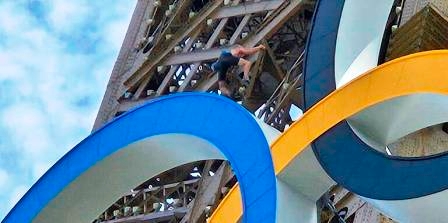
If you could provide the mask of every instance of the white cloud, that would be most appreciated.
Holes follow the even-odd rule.
[[[108,34],[105,39],[107,44],[116,49],[120,49],[123,39],[124,41],[125,32],[117,32],[117,30],[126,30],[129,24],[127,21],[118,21],[108,24],[105,28],[105,29]]]
[[[12,16],[11,17],[11,13],[17,11],[17,4],[15,4],[11,1],[3,1],[1,2],[0,3],[0,9],[2,13],[0,13],[0,26],[5,33],[15,32],[20,29],[21,25],[24,25],[27,21],[26,15],[20,14]]]
[[[53,27],[53,28],[59,32],[72,32],[84,24],[85,24],[86,16],[88,14],[91,12],[87,2],[84,0],[71,1],[61,0],[53,0],[50,5],[50,11],[48,16],[50,23]]]
[[[4,190],[8,184],[10,179],[9,175],[7,171],[3,169],[0,169],[0,190]]]
[[[40,110],[29,103],[14,104],[5,109],[1,118],[2,123],[9,132],[13,138],[12,138],[16,144],[18,150],[23,153],[26,162],[38,160],[42,158],[51,148],[49,144],[51,141],[47,131],[48,127],[46,121],[47,121],[44,113]]]
[[[124,37],[136,1],[94,1],[80,0],[76,1],[56,0],[47,1],[41,0],[19,0],[15,1],[0,1],[0,133],[3,137],[0,141],[0,186],[3,192],[0,196],[0,202],[13,206],[33,183],[66,152],[89,134],[115,60]],[[9,210],[3,206],[0,210],[0,221]],[[30,10],[30,3],[36,4],[40,7],[39,12]]]

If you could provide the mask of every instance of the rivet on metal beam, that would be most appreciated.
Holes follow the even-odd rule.
[[[151,89],[147,90],[146,94],[147,92],[147,96],[151,96],[151,95],[155,94],[155,91]]]
[[[170,86],[169,89],[170,94],[172,92],[173,92],[177,91],[177,87],[175,86]]]
[[[207,19],[207,25],[210,26],[213,24],[213,19]]]
[[[158,202],[157,203],[153,203],[153,208],[155,211],[156,212],[160,212],[161,207],[162,209],[162,204]]]
[[[148,39],[145,37],[144,37],[140,39],[139,44],[140,45],[142,45],[146,43]]]
[[[395,13],[398,15],[402,12],[402,8],[403,7],[399,6],[395,8]]]
[[[143,209],[139,206],[133,206],[132,209],[133,214],[138,215],[142,213],[143,211]]]
[[[163,70],[163,66],[158,66],[157,68],[157,72],[161,72]]]
[[[125,206],[124,209],[124,213],[125,215],[129,215],[129,214],[131,211],[131,207],[127,206]]]
[[[182,49],[183,48],[179,46],[175,46],[174,49],[175,54],[176,53],[181,51]]]
[[[203,44],[202,42],[198,42],[194,44],[195,48],[200,48],[204,45]]]
[[[128,98],[132,97],[132,93],[130,92],[125,92],[124,94],[124,98],[128,99]]]
[[[165,16],[167,16],[167,17],[171,15],[172,13],[172,11],[170,10],[166,10],[165,12]]]
[[[196,14],[195,12],[191,11],[190,10],[189,17],[190,19],[194,17]]]
[[[153,19],[148,19],[145,21],[147,25],[152,25],[154,21]]]
[[[398,25],[392,25],[391,30],[393,32],[394,32],[398,29]]]
[[[222,47],[223,45],[227,44],[228,40],[227,42],[227,39],[220,39],[219,42]]]
[[[121,217],[122,215],[121,211],[119,210],[114,210],[113,213],[114,217]]]
[[[206,206],[205,210],[204,211],[207,217],[208,216],[209,216],[211,210],[211,206]]]

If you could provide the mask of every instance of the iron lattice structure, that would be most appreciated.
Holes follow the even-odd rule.
[[[217,59],[221,51],[237,44],[252,47],[258,44],[264,44],[267,49],[249,58],[253,63],[250,73],[251,80],[243,98],[239,103],[270,125],[281,131],[294,121],[290,114],[291,107],[302,108],[302,67],[303,53],[314,8],[315,0],[160,0],[138,0],[124,41],[110,78],[94,127],[96,129],[115,117],[151,99],[176,92],[195,91],[218,93],[217,85],[218,77],[210,70],[210,63]],[[180,222],[187,223],[204,222],[207,216],[212,213],[228,190],[235,184],[236,180],[227,162],[211,160],[187,164],[168,171],[148,180],[124,195],[102,213],[92,222]],[[345,201],[344,205],[360,208],[360,199],[343,189],[336,188],[338,196],[337,201]],[[238,89],[241,83],[240,70],[234,68],[228,76],[230,89]],[[326,215],[324,203],[322,216]],[[372,213],[370,206],[365,212]]]
[[[300,85],[301,81],[301,62],[309,25],[314,10],[314,1],[288,1],[282,0],[262,1],[258,0],[248,1],[235,0],[231,1],[183,0],[160,1],[146,0],[139,0],[136,7],[122,47],[112,73],[94,128],[98,128],[109,120],[146,101],[160,96],[177,92],[198,91],[217,93],[217,76],[211,71],[209,64],[219,56],[220,51],[236,44],[252,47],[258,44],[264,44],[268,49],[249,58],[254,62],[250,73],[251,82],[241,102],[250,112],[258,111],[259,116],[269,124],[282,131],[285,127],[293,121],[289,113],[291,106],[301,107]],[[221,161],[204,161],[179,167],[161,174],[137,187],[99,215],[97,222],[203,222],[208,214],[216,207],[220,200],[236,180],[228,164]],[[241,79],[237,74],[242,71],[234,69],[228,79],[230,88],[238,89]]]

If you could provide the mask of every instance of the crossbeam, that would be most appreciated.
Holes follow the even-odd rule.
[[[268,1],[248,3],[239,5],[219,8],[221,1],[216,1],[190,25],[188,29],[183,32],[182,34],[176,35],[175,39],[171,40],[170,44],[163,48],[161,52],[158,52],[156,56],[143,64],[141,69],[139,69],[126,80],[124,84],[129,87],[134,85],[140,81],[143,77],[143,76],[147,74],[151,75],[150,73],[158,63],[165,59],[165,57],[169,54],[176,44],[189,35],[202,23],[208,18],[210,17],[214,19],[226,18],[260,12],[273,10],[277,8],[283,4],[284,0],[277,0],[273,1]],[[219,51],[218,54],[213,54],[213,58],[217,58],[219,55]],[[164,62],[161,63],[164,65],[174,65],[172,64],[167,64]],[[197,60],[192,62],[197,62],[201,60]],[[159,47],[155,46],[154,45],[154,49]]]
[[[298,11],[304,2],[305,1],[293,1],[280,12],[276,16],[270,23],[265,26],[255,35],[249,38],[244,41],[243,45],[250,47],[254,46],[259,42],[270,37],[272,35],[286,22],[288,18]],[[187,56],[188,54],[181,55],[181,54],[170,57],[167,61],[171,60],[172,62],[176,61],[177,62],[182,61],[182,63],[188,63],[195,62],[197,58],[204,60],[212,60],[218,58],[220,53],[221,49],[212,49],[204,51],[197,52],[192,55]],[[205,81],[199,86],[198,90],[203,91],[207,91],[217,85],[218,79],[216,74],[213,77]]]
[[[301,1],[293,1],[268,24],[255,35],[247,39],[242,44],[248,47],[252,47],[262,40],[268,38],[274,34],[288,18],[300,9]],[[192,63],[202,61],[214,60],[218,58],[222,50],[227,50],[228,48],[229,47],[215,48],[206,50],[184,53],[168,56],[162,63],[164,66],[178,64],[188,63]]]
[[[177,217],[185,215],[188,211],[186,207],[181,207],[183,208],[177,208],[177,209],[160,212],[155,212],[148,214],[144,215],[146,214],[135,216],[131,216],[113,220],[101,222],[104,223],[127,223],[131,222],[136,223],[153,222],[155,220],[159,221],[164,220],[169,220],[173,217]]]
[[[254,2],[242,4],[235,6],[224,7],[222,8],[211,16],[214,19],[228,18],[231,17],[247,15],[248,14],[259,13],[276,9],[277,8],[285,1],[283,0],[274,0],[270,1]]]
[[[158,63],[170,53],[175,46],[186,37],[191,35],[217,8],[221,5],[221,1],[215,1],[189,25],[187,29],[178,31],[172,41],[159,52],[154,56],[144,63],[141,68],[140,68],[127,79],[123,84],[129,87],[133,86],[141,80],[145,74],[150,74]],[[154,48],[161,48],[160,46],[158,47],[155,46]]]

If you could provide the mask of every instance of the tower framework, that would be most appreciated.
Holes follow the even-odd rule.
[[[302,93],[302,69],[303,53],[315,4],[314,0],[304,1],[282,0],[262,1],[258,0],[248,1],[236,0],[232,1],[180,0],[165,1],[139,0],[136,7],[123,44],[113,71],[93,129],[99,128],[108,121],[137,106],[157,97],[178,92],[199,91],[217,93],[217,76],[210,70],[210,63],[218,57],[221,50],[226,49],[237,43],[249,47],[259,44],[267,45],[267,50],[252,56],[253,65],[250,84],[243,98],[239,103],[270,125],[282,131],[295,120],[290,111],[294,107],[303,108]],[[220,200],[236,181],[228,163],[217,160],[192,163],[170,170],[139,185],[102,213],[95,221],[100,222],[202,222],[216,207]],[[386,222],[390,221],[367,203],[341,187],[335,187],[328,193],[338,195],[334,201],[336,210],[348,206],[351,214],[357,212],[350,221],[359,222]],[[242,70],[234,69],[228,83],[232,89],[238,89],[242,80],[238,75]],[[392,32],[391,28],[401,20],[392,11],[386,32]],[[322,220],[324,220],[328,196],[322,200]],[[394,5],[403,7],[403,2],[397,0]],[[329,218],[335,214],[330,211]]]
[[[251,47],[262,43],[268,48],[249,59],[254,62],[250,73],[251,81],[240,103],[250,111],[255,113],[267,123],[281,131],[294,121],[290,113],[291,107],[302,107],[300,89],[301,81],[301,64],[309,25],[314,9],[314,1],[286,1],[282,0],[264,1],[255,0],[251,1],[208,1],[204,0],[166,1],[138,0],[136,7],[123,44],[114,68],[94,126],[96,130],[109,120],[144,102],[163,95],[188,91],[201,91],[217,93],[217,76],[210,70],[210,63],[219,56],[220,51],[228,48],[235,44]],[[217,160],[211,160],[185,165],[166,172],[139,185],[102,213],[96,221],[124,222],[133,220],[143,222],[149,221],[160,222],[202,222],[213,210],[236,180],[228,163]],[[234,69],[228,79],[229,88],[236,90],[240,86],[241,78],[237,75],[242,70]]]

